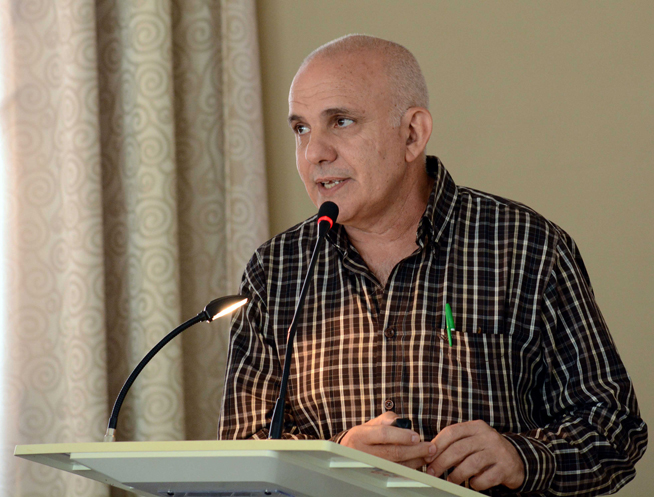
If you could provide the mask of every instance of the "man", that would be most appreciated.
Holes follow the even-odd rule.
[[[648,435],[630,382],[596,304],[584,265],[574,242],[564,231],[523,205],[456,185],[437,158],[424,156],[432,125],[425,82],[414,56],[397,44],[357,34],[333,41],[312,53],[298,70],[289,93],[289,123],[295,134],[297,169],[315,206],[330,199],[340,207],[339,219],[322,249],[298,328],[287,403],[285,437],[328,439],[460,483],[468,480],[473,489],[559,495],[592,495],[619,489],[635,476],[634,463],[643,455]],[[219,437],[223,438],[266,438],[281,375],[287,331],[317,234],[315,217],[271,239],[256,252],[245,271],[241,290],[253,299],[233,324]],[[445,322],[445,305],[450,304],[456,326],[450,345]],[[390,425],[400,416],[412,420],[412,431]]]

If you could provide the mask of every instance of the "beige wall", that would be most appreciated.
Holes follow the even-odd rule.
[[[271,233],[276,233],[312,215],[315,210],[295,172],[293,138],[286,124],[288,86],[301,60],[313,48],[345,33],[361,32],[392,39],[410,48],[421,63],[430,88],[435,125],[428,151],[440,157],[457,182],[527,203],[566,229],[580,245],[600,303],[623,358],[633,378],[644,417],[650,426],[654,425],[653,368],[654,250],[654,187],[654,2],[648,1],[444,1],[260,0],[258,7],[262,61]],[[654,448],[639,462],[637,478],[619,496],[649,496],[654,485]]]

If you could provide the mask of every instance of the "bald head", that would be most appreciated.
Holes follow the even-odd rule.
[[[429,99],[426,82],[419,65],[412,53],[400,44],[367,35],[351,34],[332,41],[316,49],[306,57],[299,69],[298,73],[313,61],[317,59],[336,59],[344,56],[353,58],[357,56],[372,57],[380,59],[394,109],[392,119],[395,124],[399,124],[402,115],[411,107],[422,107],[428,109]]]

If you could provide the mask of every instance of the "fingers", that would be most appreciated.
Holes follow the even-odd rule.
[[[436,452],[432,459],[427,461],[429,465],[427,470],[428,474],[439,477],[447,470],[457,465],[473,452],[476,445],[474,438],[470,444],[470,439],[481,430],[483,431],[483,427],[475,426],[475,422],[466,422],[448,426],[440,431],[432,441],[436,448]]]
[[[426,442],[422,442],[411,446],[391,444],[368,445],[364,451],[381,458],[416,468],[421,467],[425,464],[426,458],[430,456],[430,451],[435,451],[432,444]]]
[[[487,451],[479,451],[471,454],[456,465],[455,469],[448,475],[448,481],[459,485],[467,479],[483,475],[495,466],[495,458]],[[496,469],[493,473],[497,473]]]
[[[513,489],[519,488],[524,480],[524,465],[514,446],[495,430],[483,421],[472,421],[450,426],[442,430],[431,442],[438,448],[435,455],[427,461],[429,465],[427,469],[428,474],[435,476],[441,476],[446,470],[454,468],[448,477],[448,481],[459,484],[470,478],[471,486],[477,490],[485,490],[494,486],[501,484]]]
[[[437,446],[437,455],[445,451],[449,446],[458,441],[478,434],[481,430],[483,432],[486,427],[490,428],[484,421],[471,421],[469,422],[460,423],[448,426],[439,432],[437,436],[431,441]]]
[[[365,423],[367,425],[385,425],[390,426],[394,420],[400,417],[396,412],[388,411],[372,419]]]
[[[505,483],[505,479],[503,474],[495,464],[494,466],[488,468],[480,474],[470,479],[470,485],[474,490],[482,491]]]
[[[367,445],[388,444],[396,444],[409,446],[417,443],[421,440],[419,434],[413,431],[385,425],[363,425],[352,428],[348,434],[352,434],[359,442]]]
[[[358,435],[362,438],[363,443],[370,445],[377,444],[389,444],[414,445],[420,441],[420,436],[417,432],[392,426],[392,423],[399,417],[395,412],[388,411],[358,427],[353,428],[359,431]]]
[[[471,487],[476,490],[481,491],[503,484],[506,484],[508,476],[507,466],[496,462],[496,458],[487,451],[482,451],[474,454],[466,459],[450,473],[447,479],[450,483],[460,484],[469,479]]]
[[[400,416],[391,412],[387,412],[362,425],[351,428],[341,441],[341,444],[376,456],[414,468],[419,468],[426,464],[426,458],[432,458],[436,451],[436,446],[428,442],[421,442],[419,434],[412,430],[391,426],[392,422]]]
[[[428,473],[438,477],[442,475],[446,470],[460,465],[465,459],[470,457],[478,450],[477,445],[468,441],[457,441],[448,446],[446,449],[441,452],[437,448],[436,455],[433,461],[430,462],[428,469]]]
[[[399,465],[400,464],[409,468],[417,470],[421,468],[426,464],[425,459],[426,458],[421,457],[413,459],[404,461],[397,461]]]

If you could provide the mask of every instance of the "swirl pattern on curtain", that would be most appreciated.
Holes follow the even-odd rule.
[[[8,403],[3,408],[3,460],[2,489],[9,495],[108,496],[105,486],[12,458],[14,444],[95,441],[102,439],[111,405],[129,372],[149,349],[176,325],[198,313],[210,299],[236,291],[246,259],[268,235],[260,81],[254,1],[173,0],[95,1],[5,0],[11,93],[1,107],[9,151],[10,206],[8,279],[10,316],[5,339],[8,352],[3,377]],[[228,322],[204,324],[171,343],[148,366],[130,391],[118,422],[118,439],[130,440],[215,439],[225,361]]]

